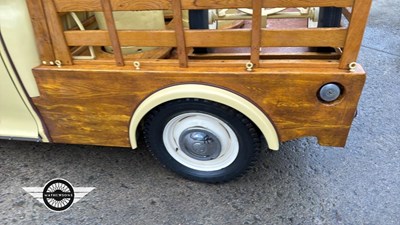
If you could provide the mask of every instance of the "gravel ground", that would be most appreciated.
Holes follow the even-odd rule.
[[[236,181],[220,185],[203,184],[185,180],[162,168],[141,145],[137,151],[121,148],[0,141],[0,224],[199,224],[386,224],[400,224],[400,156],[399,152],[400,124],[398,117],[400,110],[400,33],[400,0],[375,0],[359,60],[364,66],[369,75],[359,108],[359,115],[354,122],[346,148],[330,148],[318,146],[316,139],[308,138],[284,143],[278,152],[264,151],[257,166],[244,177]],[[78,187],[97,187],[69,210],[59,213],[51,212],[20,187],[26,186],[43,186],[47,181],[60,176]]]

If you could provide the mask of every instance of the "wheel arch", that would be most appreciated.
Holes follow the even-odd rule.
[[[147,113],[159,105],[169,101],[185,98],[198,98],[212,101],[226,105],[240,112],[252,121],[259,129],[267,141],[268,147],[273,150],[279,150],[279,138],[275,128],[271,120],[256,106],[248,100],[234,93],[224,89],[216,87],[200,84],[181,84],[162,89],[152,94],[142,101],[133,114],[129,126],[129,137],[132,149],[137,148],[137,143],[136,134],[140,123]]]

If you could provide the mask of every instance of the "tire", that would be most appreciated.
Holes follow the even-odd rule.
[[[195,99],[184,99],[166,103],[153,110],[146,116],[144,124],[144,138],[147,146],[154,156],[166,167],[187,179],[203,182],[212,183],[219,183],[226,182],[243,175],[255,162],[260,151],[260,142],[259,133],[257,129],[245,116],[233,109],[223,105],[210,101]]]
[[[332,7],[321,7],[319,11],[319,15],[318,26],[320,28],[336,27],[340,27],[341,20],[342,16],[342,8]],[[335,50],[334,48],[330,47],[321,47],[317,48],[318,53],[319,52],[334,52]]]
[[[190,29],[209,29],[209,14],[208,10],[189,10],[189,25]],[[204,54],[208,53],[208,49],[206,48],[194,48],[194,49],[193,53],[198,54]]]
[[[342,8],[330,7],[321,7],[319,13],[318,27],[340,27],[340,24],[342,16]]]

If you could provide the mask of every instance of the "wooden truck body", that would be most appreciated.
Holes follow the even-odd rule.
[[[188,178],[209,182],[227,181],[243,172],[224,172],[240,156],[241,136],[234,124],[231,131],[229,120],[236,118],[251,129],[263,135],[270,149],[277,150],[281,142],[307,136],[316,136],[321,145],[344,147],[357,107],[366,77],[363,67],[356,63],[371,2],[370,0],[218,0],[39,0],[15,1],[7,0],[2,3],[1,29],[2,85],[9,85],[1,89],[0,135],[9,139],[29,139],[47,142],[127,147],[136,148],[138,135],[144,125],[146,144],[155,149],[157,134],[161,136],[158,144],[169,153],[166,127],[152,134],[155,124],[151,124],[162,110],[172,110],[170,114],[165,114],[164,126],[180,130],[181,134],[171,134],[172,149],[178,150],[187,144],[191,146],[182,153],[190,156],[171,156],[179,163],[166,166]],[[291,8],[295,7],[331,7],[342,8],[345,22],[343,26],[326,28],[270,28],[260,26],[265,23],[261,8]],[[252,10],[248,29],[202,30],[185,29],[182,20],[182,10],[236,9],[247,8]],[[118,12],[144,11],[171,10],[172,16],[166,23],[166,28],[153,30],[135,29],[120,29],[115,22]],[[280,47],[331,48],[335,50],[327,53],[317,51],[275,52],[261,51]],[[208,53],[196,54],[192,48],[242,48],[246,53]],[[65,16],[84,15],[90,15],[75,26],[65,26]],[[208,114],[206,104],[236,115],[227,120],[216,112]],[[236,153],[216,164],[206,164],[222,155],[230,155],[223,149],[230,144]],[[141,52],[141,48],[136,48],[137,54],[125,54],[124,49],[127,45],[154,49]],[[102,12],[103,28],[98,26],[99,17],[90,13]],[[175,121],[173,116],[178,116],[180,106],[186,116]],[[327,101],[323,96],[336,91],[337,96]],[[225,143],[224,138],[231,138],[233,133],[236,138],[230,143]],[[157,158],[162,158],[161,150],[155,150]],[[178,124],[192,116],[197,119]],[[258,150],[259,140],[251,144]],[[24,110],[26,121],[18,114]],[[217,130],[225,130],[220,133],[211,129],[215,125]],[[113,53],[104,51],[106,45]],[[169,164],[168,160],[159,159],[165,164]],[[253,153],[242,157],[254,157]],[[250,159],[242,164],[251,164]]]

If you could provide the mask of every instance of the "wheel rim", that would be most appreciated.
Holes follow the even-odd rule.
[[[202,171],[216,171],[227,167],[235,161],[239,151],[239,144],[238,139],[234,131],[223,121],[213,116],[202,113],[185,113],[172,118],[166,125],[163,132],[163,141],[167,151],[174,159],[183,165],[192,169]]]

